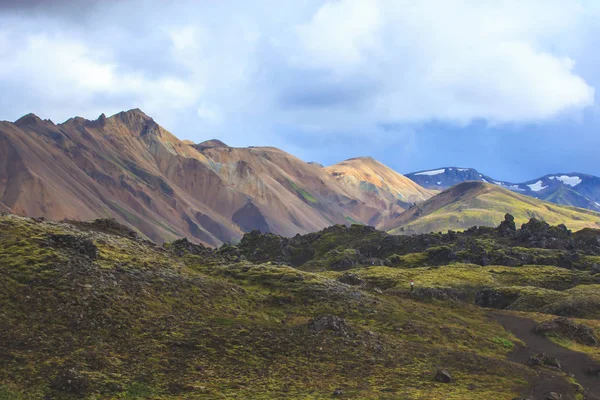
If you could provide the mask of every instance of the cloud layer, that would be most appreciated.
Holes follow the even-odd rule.
[[[590,15],[597,12],[591,2],[568,0],[420,0],[355,0],[307,1],[299,5],[278,1],[240,2],[180,1],[168,6],[157,0],[132,0],[120,2],[94,2],[86,9],[74,8],[64,1],[28,1],[0,9],[0,118],[11,120],[31,111],[60,122],[76,114],[90,118],[139,106],[180,136],[199,140],[209,135],[235,139],[244,131],[246,140],[282,140],[282,131],[304,132],[308,135],[331,133],[349,135],[369,134],[382,126],[423,123],[430,121],[464,124],[480,119],[493,124],[538,122],[579,112],[595,103],[595,87],[578,70],[589,33]]]

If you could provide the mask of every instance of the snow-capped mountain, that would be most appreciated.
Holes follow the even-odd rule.
[[[438,169],[421,171],[407,174],[405,176],[426,188],[432,189],[443,190],[462,182],[467,181],[480,181],[505,185],[510,185],[504,182],[497,182],[488,176],[480,173],[476,170],[472,168],[447,167]]]
[[[513,183],[497,180],[483,174],[472,168],[445,167],[438,169],[414,172],[404,175],[425,188],[443,190],[464,181],[481,181],[498,185],[519,193],[527,195],[554,203],[584,208],[600,212],[600,177],[578,173],[560,173],[547,175],[540,178],[521,183]]]

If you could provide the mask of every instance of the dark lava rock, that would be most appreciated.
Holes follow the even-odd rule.
[[[600,273],[600,264],[594,263],[591,268],[591,272],[592,274],[596,274]]]
[[[536,328],[536,332],[544,334],[553,333],[565,338],[576,341],[578,343],[590,346],[598,346],[599,341],[593,330],[589,327],[575,322],[565,317],[561,317],[540,323]]]
[[[437,247],[434,247],[428,250],[427,249],[428,260],[430,263],[437,264],[442,263],[444,264],[454,260],[457,258],[455,252],[450,247],[446,246],[441,246]]]
[[[436,372],[435,378],[434,376],[435,381],[445,383],[449,383],[452,381],[452,377],[450,373],[446,370],[445,369],[441,369]]]
[[[365,282],[360,278],[357,275],[349,273],[345,273],[338,278],[338,281],[345,284],[353,286],[359,286],[364,284]]]
[[[516,230],[516,225],[514,221],[514,216],[510,215],[512,214],[506,213],[505,218],[498,227],[498,230],[501,235],[506,236],[514,234]]]
[[[208,248],[200,244],[196,244],[191,242],[186,238],[182,238],[171,243],[166,246],[173,254],[178,256],[182,256],[186,254],[199,255],[206,255],[211,253],[212,251]]]
[[[493,289],[482,289],[477,292],[475,296],[475,304],[482,307],[500,309],[505,309],[509,307],[513,302],[517,300],[518,296],[513,294],[503,293]]]
[[[330,315],[326,315],[319,317],[310,322],[309,329],[314,332],[320,332],[324,330],[330,330],[341,336],[345,337],[349,336],[349,328],[346,323],[344,319],[336,316]]]
[[[89,379],[80,373],[80,372],[73,368],[68,368],[59,372],[51,383],[51,388],[62,392],[80,395],[85,394],[89,388]]]
[[[558,358],[550,356],[544,353],[543,354],[539,354],[532,356],[528,359],[527,364],[530,367],[541,366],[545,366],[561,370],[562,368],[561,364]]]
[[[86,222],[78,221],[66,221],[72,224],[81,228],[121,236],[132,239],[138,239],[138,233],[126,226],[118,222],[113,218],[109,218],[107,219],[97,219],[90,221]]]
[[[62,248],[74,250],[80,254],[86,256],[91,259],[94,260],[98,257],[98,250],[95,244],[89,239],[84,238],[66,234],[50,234],[49,237],[51,244],[57,247]]]
[[[532,247],[555,249],[568,249],[573,248],[574,243],[572,237],[571,231],[563,224],[555,226],[551,226],[547,223],[533,218],[530,221],[522,225],[521,229],[517,233],[517,243]]]

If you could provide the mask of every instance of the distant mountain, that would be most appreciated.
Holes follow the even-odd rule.
[[[496,226],[498,221],[508,212],[513,215],[518,226],[532,218],[542,220],[554,225],[564,223],[569,229],[576,230],[588,227],[600,228],[600,214],[589,210],[553,204],[520,194],[497,185],[474,181],[469,181],[458,184],[415,206],[391,219],[386,226],[387,230],[395,234],[407,234],[466,229],[472,226]]]
[[[443,190],[462,182],[469,181],[479,181],[499,185],[516,192],[558,204],[566,205],[600,211],[600,178],[590,175],[578,173],[560,173],[547,175],[543,177],[522,183],[512,183],[494,179],[471,168],[444,167],[439,169],[415,172],[407,174],[406,176],[423,187],[436,190]]]
[[[68,219],[87,220],[100,217],[113,217],[154,241],[160,242],[184,236],[209,245],[238,240],[246,232],[256,229],[285,236],[312,232],[334,224],[364,223],[383,227],[391,212],[398,213],[407,208],[409,203],[425,200],[434,194],[379,163],[365,163],[346,170],[341,165],[328,168],[312,163],[307,163],[281,150],[270,147],[233,148],[215,139],[196,144],[189,141],[181,141],[140,110],[135,109],[107,117],[103,114],[96,121],[77,117],[60,124],[29,114],[14,122],[0,122],[0,211],[55,220]],[[378,174],[383,178],[378,181],[373,176]]]
[[[426,189],[374,159],[370,157],[357,157],[325,168],[326,172],[349,192],[351,196],[358,200],[352,210],[360,215],[360,219],[373,226],[380,226],[392,215],[408,209],[412,204],[422,202],[431,197],[435,193]]]

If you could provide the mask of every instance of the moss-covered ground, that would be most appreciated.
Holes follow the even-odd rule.
[[[161,247],[139,240],[78,228],[74,225],[43,222],[11,216],[1,216],[0,227],[0,399],[215,399],[332,398],[388,399],[511,399],[526,392],[539,373],[527,367],[507,360],[507,355],[518,341],[489,316],[488,311],[470,302],[427,300],[411,296],[406,283],[413,278],[419,287],[463,289],[473,297],[480,288],[505,288],[542,293],[535,299],[567,293],[566,299],[592,296],[599,281],[589,270],[570,270],[548,266],[500,267],[458,263],[442,266],[428,265],[427,246],[401,255],[397,266],[372,266],[333,271],[317,261],[344,243],[355,242],[364,254],[373,241],[384,240],[385,234],[362,227],[325,230],[308,252],[314,268],[300,269],[269,259],[277,251],[262,247],[264,261],[248,261],[244,251],[252,245],[244,239],[239,247],[227,246],[214,252],[195,248],[177,253],[175,245]],[[454,376],[451,383],[439,383],[433,379],[438,368],[446,369]],[[361,284],[351,286],[339,280],[347,273],[357,276]],[[390,256],[400,251],[393,247]]]

